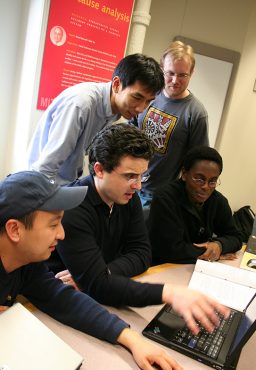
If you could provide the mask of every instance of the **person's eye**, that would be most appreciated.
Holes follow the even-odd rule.
[[[169,71],[165,71],[164,74],[169,77],[172,77],[176,74],[173,72]]]
[[[200,178],[195,178],[195,181],[200,184],[202,184],[206,181],[204,179]]]
[[[127,180],[130,180],[134,178],[134,175],[132,174],[126,174],[125,176]]]
[[[124,175],[127,181],[133,180],[137,180],[138,179],[138,175],[136,174],[126,174]]]
[[[133,95],[133,97],[135,100],[139,100],[138,101],[142,99],[142,97],[135,95]]]

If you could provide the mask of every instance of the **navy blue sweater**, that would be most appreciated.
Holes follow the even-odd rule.
[[[70,286],[63,284],[60,280],[55,278],[53,273],[49,272],[44,263],[33,263],[17,269],[10,273],[6,273],[0,259],[0,305],[11,306],[15,301],[18,294],[21,294],[28,298],[34,305],[57,320],[72,327],[95,337],[106,340],[112,343],[116,343],[117,338],[124,328],[129,326],[114,314],[110,314],[106,309],[102,307],[90,297],[83,293],[76,291]]]

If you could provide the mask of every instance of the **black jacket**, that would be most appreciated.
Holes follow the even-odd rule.
[[[95,188],[93,177],[89,176],[79,181],[79,184],[88,186],[88,192],[83,202],[77,208],[64,212],[63,224],[65,231],[65,239],[59,242],[58,251],[64,263],[81,289],[102,304],[117,306],[121,305],[138,306],[143,306],[162,303],[163,284],[144,284],[131,280],[130,277],[137,275],[147,270],[151,263],[151,250],[143,217],[141,204],[137,194],[125,205],[114,204],[111,212],[107,204],[103,202]]]
[[[234,224],[232,217],[232,212],[226,198],[219,192],[215,190],[204,204],[202,209],[203,217],[200,217],[197,211],[188,198],[185,188],[184,182],[180,179],[167,185],[156,193],[153,199],[148,222],[149,234],[152,247],[153,260],[153,264],[157,264],[169,262],[182,263],[195,263],[198,256],[203,253],[205,249],[195,247],[192,243],[203,243],[212,240],[220,241],[222,245],[222,254],[230,252],[235,252],[241,248],[242,244],[241,236]]]

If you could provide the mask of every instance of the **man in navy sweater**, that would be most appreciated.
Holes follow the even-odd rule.
[[[9,176],[0,183],[0,312],[5,310],[14,303],[18,294],[24,295],[37,307],[54,318],[88,334],[107,341],[121,344],[129,349],[133,355],[135,360],[140,368],[153,370],[152,364],[156,364],[163,369],[181,370],[180,366],[160,348],[153,346],[147,342],[137,333],[130,329],[126,323],[102,307],[90,297],[83,293],[76,291],[70,286],[64,284],[51,273],[41,261],[46,260],[55,248],[59,240],[64,239],[64,232],[61,222],[64,210],[77,206],[84,198],[86,194],[86,187],[60,187],[41,173],[32,171],[24,171]]]

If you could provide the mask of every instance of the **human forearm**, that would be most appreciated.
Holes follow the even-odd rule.
[[[222,254],[231,253],[238,251],[242,246],[242,235],[236,227],[232,215],[232,211],[230,207],[227,199],[221,194],[217,193],[218,197],[216,197],[215,203],[213,209],[214,214],[215,212],[215,218],[214,227],[213,231],[215,235],[212,239],[214,241],[219,241],[222,246]]]
[[[123,276],[117,275],[108,275],[104,273],[89,286],[81,290],[88,294],[97,301],[102,304],[114,306],[124,306],[124,305],[136,307],[140,307],[155,304],[159,304],[163,301],[161,300],[162,292],[162,284],[156,284],[140,283]],[[79,290],[79,289],[72,276],[67,269],[56,274],[56,278],[60,279],[65,284],[71,285],[75,289]]]
[[[151,256],[151,251],[138,247],[133,253],[131,252],[122,256],[117,258],[108,264],[109,271],[113,274],[120,275],[128,277],[132,277],[140,274],[146,271],[150,267],[152,259]]]
[[[161,348],[154,345],[144,339],[136,332],[128,328],[127,328],[122,331],[117,340],[117,342],[125,347],[130,350],[136,362],[141,369],[148,370],[152,370],[156,368],[151,365],[158,365],[159,368],[167,370],[182,370],[182,367],[163,350]]]
[[[111,275],[105,279],[96,281],[90,288],[88,292],[89,295],[102,304],[114,306],[126,306],[141,307],[149,305],[158,304],[162,303],[162,294],[163,284],[154,284],[144,283],[138,282],[126,277],[114,275]]]
[[[151,237],[153,260],[153,264],[156,265],[164,263],[195,263],[197,258],[205,251],[194,247],[192,242],[184,241],[184,234],[180,233],[176,228],[176,232],[173,228],[169,228],[167,227],[167,231],[156,237],[154,234],[155,227],[152,231]]]
[[[108,311],[92,298],[85,294],[76,290],[69,286],[62,284],[58,279],[52,279],[45,285],[35,284],[32,290],[24,292],[26,297],[37,307],[44,312],[61,322],[85,333],[112,343],[116,343],[117,337],[124,328],[129,326],[124,321],[120,319],[115,315],[108,312]]]
[[[234,235],[227,235],[222,237],[218,237],[216,241],[220,241],[222,245],[222,253],[220,254],[232,253],[236,252],[241,249],[243,243],[242,242],[242,238],[238,237],[240,236],[238,235],[232,234]]]

